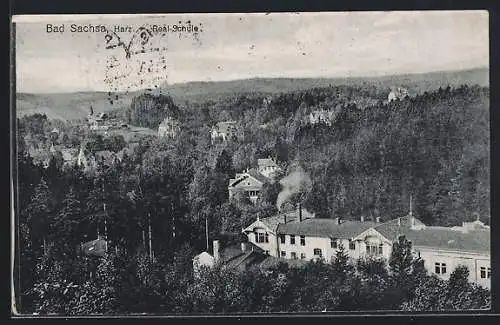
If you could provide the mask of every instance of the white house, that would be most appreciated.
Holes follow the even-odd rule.
[[[309,114],[309,123],[315,125],[313,124],[317,124],[322,123],[331,126],[335,118],[335,112],[332,110],[315,110]]]
[[[211,138],[212,143],[213,143],[218,140],[222,140],[224,142],[231,140],[237,137],[237,123],[234,121],[226,121],[224,122],[220,122],[215,125],[211,130],[210,132]]]
[[[337,219],[305,219],[301,222],[297,221],[279,225],[277,231],[278,236],[279,256],[283,258],[309,260],[319,258],[323,258],[326,262],[330,262],[336,254],[341,244],[351,258],[357,258],[363,255],[364,246],[359,242],[352,239],[358,235],[376,224],[370,221],[355,221]],[[375,249],[379,250],[379,244]]]
[[[260,247],[270,255],[286,259],[295,259],[308,260],[322,258],[327,262],[332,261],[341,243],[351,259],[355,259],[368,257],[389,259],[392,252],[392,245],[402,234],[411,242],[414,255],[421,257],[428,272],[435,274],[443,279],[448,279],[451,272],[459,265],[464,265],[469,268],[469,281],[490,288],[491,269],[490,262],[490,229],[478,220],[470,223],[465,223],[460,227],[441,227],[427,226],[411,214],[384,222],[364,221],[363,217],[358,221],[343,221],[339,218],[333,219],[319,219],[284,214],[264,219],[258,219],[242,231],[247,235],[249,241]]]
[[[229,180],[228,190],[230,201],[238,193],[242,193],[247,196],[252,203],[256,203],[260,195],[263,185],[272,181],[272,180],[254,169],[247,170],[242,173],[236,173],[235,178]]]
[[[388,95],[388,102],[390,102],[399,99],[403,99],[408,96],[409,96],[408,90],[404,88],[398,87],[390,92]]]
[[[271,256],[280,257],[280,252],[277,233],[278,233],[278,227],[282,224],[286,224],[301,220],[308,218],[314,218],[314,214],[310,213],[304,209],[299,209],[289,212],[283,212],[271,217],[261,219],[258,217],[254,222],[241,231],[246,234],[249,242],[259,247]]]
[[[388,245],[402,235],[412,242],[412,246],[415,256],[419,256],[423,259],[425,267],[429,273],[433,273],[443,279],[448,279],[451,273],[458,265],[464,265],[468,267],[470,281],[489,288],[491,275],[490,260],[490,230],[477,222],[471,223],[464,223],[460,229],[448,227],[427,226],[410,214],[409,215],[389,221],[372,228],[358,235],[354,240],[378,242]],[[383,252],[383,257],[388,258],[391,252],[392,245],[389,245],[387,250]]]

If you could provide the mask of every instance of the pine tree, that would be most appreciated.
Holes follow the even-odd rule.
[[[397,241],[393,242],[393,247],[389,261],[389,265],[391,272],[392,277],[399,283],[407,278],[411,271],[413,262],[412,247],[411,242],[407,240],[405,236],[400,236]]]
[[[353,266],[349,264],[349,256],[344,247],[342,243],[340,243],[336,252],[335,257],[335,258],[332,263],[333,268],[335,272],[338,276],[343,277],[345,278],[348,274],[352,272],[353,268]]]
[[[31,240],[33,245],[37,246],[45,244],[45,237],[47,233],[49,224],[51,220],[52,207],[51,198],[51,193],[45,180],[42,178],[39,184],[35,187],[35,191],[27,208],[27,221],[29,226],[28,230],[31,234]]]
[[[69,191],[66,195],[63,201],[63,207],[57,216],[57,219],[52,226],[52,232],[51,234],[52,238],[60,244],[62,249],[64,246],[66,253],[74,252],[74,246],[78,244],[80,240],[79,236],[78,227],[80,224],[81,213],[80,202],[76,197],[73,187],[70,187]]]

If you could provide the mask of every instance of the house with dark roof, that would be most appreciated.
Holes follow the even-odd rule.
[[[333,259],[341,244],[351,257],[358,258],[360,254],[360,245],[353,239],[359,234],[375,225],[373,221],[364,221],[364,219],[358,221],[348,220],[342,220],[341,218],[329,219],[324,219],[312,218],[279,224],[277,228],[278,246],[279,256],[283,258],[307,260],[323,258],[327,263]]]
[[[236,138],[238,133],[237,129],[237,125],[236,121],[225,121],[223,122],[219,122],[213,127],[212,128],[210,132],[212,144],[216,142],[218,140],[224,142],[232,140]]]
[[[268,254],[258,246],[250,242],[243,242],[239,245],[232,245],[227,247],[221,248],[219,240],[213,240],[213,253],[211,254],[205,251],[197,255],[193,259],[193,268],[194,276],[197,277],[202,267],[211,268],[217,265],[224,268],[228,268],[239,272],[250,271],[266,271],[276,266],[281,262],[287,262],[272,256]],[[299,267],[306,264],[302,261],[288,261],[291,263],[288,263],[290,267]]]
[[[273,158],[264,158],[262,159],[257,159],[257,161],[258,169],[257,167],[258,172],[268,178],[273,178],[276,174],[277,172],[281,170],[281,169]]]
[[[282,213],[272,217],[257,220],[241,231],[247,235],[249,241],[276,258],[308,261],[322,258],[327,262],[331,261],[342,244],[351,259],[368,258],[382,258],[388,260],[391,256],[393,242],[403,235],[411,242],[414,255],[422,258],[427,271],[447,280],[451,272],[459,265],[464,265],[469,268],[469,281],[490,288],[491,269],[490,264],[490,228],[478,220],[469,223],[465,223],[460,227],[446,227],[428,226],[413,216],[411,212],[405,216],[382,222],[377,217],[376,222],[361,220],[320,219],[305,215],[300,208],[296,213]]]
[[[490,229],[476,222],[460,227],[449,227],[427,226],[410,213],[407,216],[391,220],[366,230],[353,238],[360,243],[360,251],[367,255],[373,255],[387,258],[391,255],[392,242],[403,235],[412,243],[412,248],[415,255],[421,257],[428,272],[436,275],[443,279],[448,279],[450,274],[458,265],[464,265],[469,268],[469,281],[486,287],[490,287],[491,270],[490,265]],[[380,251],[375,248],[379,245],[387,248]]]
[[[104,257],[106,252],[108,248],[108,244],[104,236],[99,235],[97,239],[83,243],[80,246],[80,251],[83,255],[87,256],[100,257]]]
[[[252,203],[256,203],[261,191],[264,184],[272,182],[272,179],[265,176],[255,169],[248,169],[241,173],[236,173],[235,178],[230,179],[228,184],[229,200],[233,199],[237,193],[241,193],[248,197]]]
[[[314,214],[310,213],[304,209],[300,208],[293,211],[285,212],[280,212],[279,214],[266,218],[262,218],[257,217],[256,221],[255,221],[241,231],[247,236],[249,242],[259,247],[271,256],[279,257],[280,253],[277,233],[278,227],[283,224],[291,223],[300,220],[314,218]]]

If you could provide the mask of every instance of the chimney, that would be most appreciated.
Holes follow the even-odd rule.
[[[401,218],[398,217],[397,222],[398,222],[398,226],[401,226]]]
[[[366,221],[364,220],[364,216],[361,216],[360,219],[361,223],[362,222]]]
[[[336,217],[335,219],[335,223],[339,225],[341,224],[341,218],[340,217]]]
[[[299,212],[298,210],[299,214],[299,221],[302,222],[302,210],[301,203],[299,203]]]
[[[241,242],[241,251],[244,252],[246,251],[246,243],[245,242]]]
[[[220,258],[219,251],[219,240],[214,240],[213,243],[213,255],[215,263],[217,263],[218,262]]]
[[[376,217],[376,223],[380,223],[380,217]]]

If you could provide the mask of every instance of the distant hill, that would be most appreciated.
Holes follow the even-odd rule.
[[[489,86],[489,68],[478,68],[469,70],[437,72],[376,77],[342,78],[260,78],[215,82],[192,82],[161,86],[161,93],[170,95],[176,103],[181,104],[188,102],[199,102],[214,100],[239,94],[254,92],[269,94],[302,90],[317,87],[326,87],[330,85],[358,85],[369,84],[389,90],[393,86],[401,86],[406,88],[412,93],[421,93],[441,87],[452,86],[463,84],[476,84],[483,86]],[[85,118],[88,114],[90,105],[98,112],[120,111],[130,106],[132,98],[144,92],[120,93],[110,101],[108,93],[104,92],[87,92],[38,94],[18,93],[16,101],[17,115],[23,115],[37,113],[44,113],[50,118],[69,120]]]

